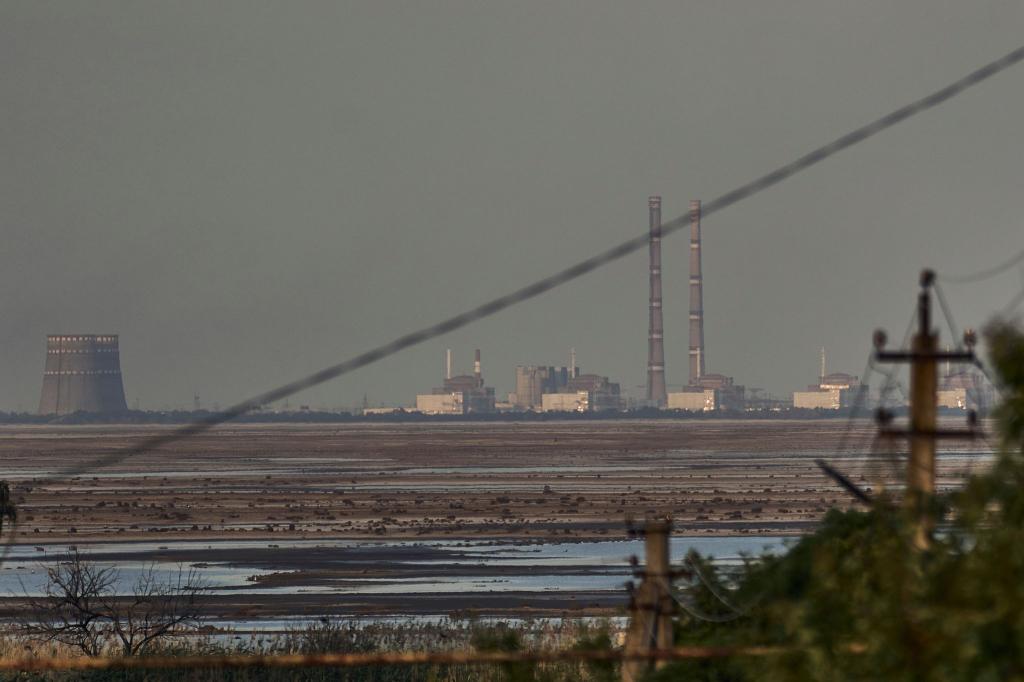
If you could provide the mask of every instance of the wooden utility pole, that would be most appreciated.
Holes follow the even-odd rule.
[[[923,275],[917,306],[918,328],[912,342],[912,353],[914,357],[911,363],[910,447],[907,472],[907,486],[904,501],[908,511],[915,520],[913,545],[918,549],[926,548],[934,526],[934,518],[929,509],[930,503],[935,491],[935,465],[936,443],[934,434],[937,428],[937,365],[938,335],[931,330],[930,290],[931,276]]]
[[[644,568],[635,570],[635,574],[642,578],[641,584],[631,595],[631,620],[627,631],[624,649],[626,654],[645,654],[655,650],[668,650],[674,646],[672,624],[674,609],[671,587],[674,575],[670,567],[669,541],[672,523],[665,519],[653,519],[647,521],[642,532],[645,539],[645,557]],[[622,682],[636,682],[642,678],[650,666],[649,661],[641,659],[633,659],[622,662]],[[668,663],[664,659],[655,664],[660,668]]]
[[[965,335],[967,351],[939,352],[938,333],[932,330],[931,311],[931,292],[936,277],[932,271],[926,270],[921,273],[917,307],[917,329],[912,341],[910,352],[901,351],[891,352],[883,350],[886,340],[884,332],[875,332],[876,357],[881,362],[910,362],[911,385],[909,430],[904,431],[888,428],[892,416],[879,409],[880,435],[890,437],[904,437],[909,440],[910,446],[907,468],[904,505],[914,526],[912,540],[913,546],[920,551],[927,548],[936,522],[931,503],[935,493],[935,471],[936,439],[940,437],[970,437],[974,436],[973,425],[970,431],[939,431],[937,421],[938,364],[940,360],[966,362],[973,362],[975,358],[972,348],[975,339],[971,333]]]

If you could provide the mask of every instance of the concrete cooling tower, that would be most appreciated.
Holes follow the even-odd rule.
[[[47,340],[47,351],[39,413],[62,415],[78,412],[103,413],[124,412],[127,408],[120,367],[118,335],[48,335]]]

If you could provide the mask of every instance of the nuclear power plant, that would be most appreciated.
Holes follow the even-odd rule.
[[[65,415],[77,412],[100,413],[114,413],[127,411],[119,358],[119,341],[117,335],[48,335],[47,340],[47,351],[39,413],[46,415]]]
[[[704,320],[701,201],[689,201],[690,239],[686,246],[689,268],[686,301],[688,340],[686,351],[688,376],[685,383],[670,394],[666,374],[662,265],[662,196],[648,196],[649,258],[648,345],[646,397],[630,403],[634,407],[697,411],[746,409],[746,390],[728,375],[707,372]],[[425,414],[469,415],[502,412],[589,412],[622,410],[626,402],[619,385],[600,374],[582,374],[576,362],[575,349],[570,349],[568,367],[548,365],[519,365],[515,372],[515,391],[508,394],[508,401],[496,402],[494,389],[484,383],[480,349],[476,350],[471,373],[455,375],[453,352],[449,349],[444,353],[442,385],[416,396],[416,406],[408,410]],[[39,413],[46,415],[66,415],[78,412],[108,414],[127,411],[119,358],[118,335],[51,335],[47,337],[47,354]],[[823,365],[819,383],[795,394],[792,402],[796,407],[838,409],[847,407],[859,386],[857,378],[838,373],[826,375]],[[944,403],[963,408],[973,396],[966,381],[959,377],[946,380]]]
[[[661,196],[648,196],[649,247],[649,315],[646,396],[639,406],[695,411],[728,410],[745,410],[745,387],[735,383],[732,377],[717,373],[707,373],[705,348],[701,219],[702,209],[699,199],[689,202],[690,238],[687,246],[689,267],[687,316],[689,337],[686,352],[688,368],[687,383],[678,391],[669,393],[666,375],[661,245],[663,233]],[[418,394],[415,411],[429,414],[459,414],[492,411],[586,412],[622,409],[624,400],[618,384],[601,375],[580,373],[572,349],[568,367],[541,365],[521,365],[516,367],[514,391],[506,403],[494,403],[493,389],[485,389],[478,368],[473,376],[452,377],[452,358],[450,350],[445,355],[445,383],[428,394]]]

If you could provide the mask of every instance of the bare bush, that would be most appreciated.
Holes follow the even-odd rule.
[[[177,574],[167,581],[151,566],[144,569],[127,595],[117,595],[116,588],[120,574],[116,568],[99,566],[84,559],[77,550],[73,549],[69,560],[46,568],[47,580],[41,597],[28,597],[29,605],[23,625],[25,633],[34,639],[60,643],[91,656],[113,651],[128,656],[144,653],[159,639],[196,627],[199,620],[198,597],[205,588],[195,570],[179,568]]]

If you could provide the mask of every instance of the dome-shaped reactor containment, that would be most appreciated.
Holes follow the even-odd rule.
[[[118,335],[48,335],[47,340],[47,351],[39,413],[62,415],[78,412],[101,413],[125,412],[127,408],[120,367]]]

